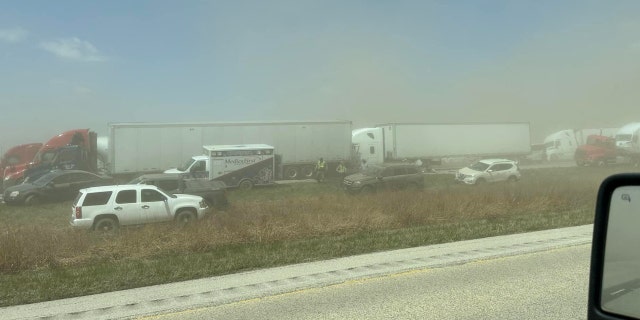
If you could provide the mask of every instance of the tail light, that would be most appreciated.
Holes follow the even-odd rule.
[[[81,219],[82,217],[82,207],[78,206],[76,207],[75,208],[75,218],[77,219]]]

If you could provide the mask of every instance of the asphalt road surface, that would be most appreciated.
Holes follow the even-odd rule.
[[[362,280],[351,281],[321,288],[307,289],[263,298],[246,300],[229,304],[148,317],[152,319],[370,319],[586,319],[590,244],[521,255],[484,260],[439,268],[417,270]]]

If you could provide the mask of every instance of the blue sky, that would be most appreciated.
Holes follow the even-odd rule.
[[[640,66],[640,1],[311,1],[134,1],[0,1],[0,129],[0,146],[3,150],[15,144],[45,140],[57,133],[75,128],[91,128],[105,135],[108,122],[258,121],[265,120],[352,120],[356,128],[391,121],[451,122],[530,121],[535,141],[556,130],[583,127],[613,127],[640,120],[638,109]]]

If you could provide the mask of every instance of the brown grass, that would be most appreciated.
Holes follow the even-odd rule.
[[[72,229],[65,224],[69,204],[52,206],[46,211],[59,210],[55,217],[48,211],[47,223],[34,224],[26,222],[0,224],[0,272],[8,273],[62,266],[86,265],[107,260],[148,259],[160,256],[207,252],[222,245],[252,243],[265,243],[331,235],[347,235],[363,231],[388,230],[492,218],[531,213],[550,212],[565,212],[575,210],[592,210],[598,183],[591,177],[575,177],[575,181],[566,177],[541,176],[530,174],[528,180],[513,184],[497,184],[479,188],[452,185],[447,182],[423,191],[400,191],[358,196],[351,196],[332,191],[304,192],[288,189],[270,199],[248,198],[235,202],[229,210],[210,215],[196,225],[180,229],[169,223],[122,229],[119,233],[105,235]]]

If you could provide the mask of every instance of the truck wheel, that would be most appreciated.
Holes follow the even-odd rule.
[[[306,178],[313,178],[314,176],[314,170],[313,166],[306,165],[308,166],[302,166],[302,175]]]
[[[181,226],[189,224],[196,220],[196,217],[192,210],[185,209],[181,209],[176,215],[175,221]]]
[[[507,180],[507,182],[512,183],[517,182],[517,180],[516,176],[510,176]]]
[[[97,220],[94,225],[94,229],[95,231],[104,232],[110,232],[115,231],[119,229],[119,225],[118,221],[114,218],[110,217],[103,217],[98,220]]]
[[[482,185],[486,183],[486,180],[484,178],[480,178],[478,179],[477,179],[474,185],[479,186],[477,185]]]
[[[41,203],[40,198],[36,195],[30,195],[26,197],[24,203],[26,204],[24,205],[30,206],[37,205]]]
[[[249,190],[253,188],[253,182],[250,180],[246,179],[246,180],[241,181],[239,185],[238,184],[239,189],[244,190]]]
[[[285,170],[285,178],[289,180],[293,180],[297,178],[299,176],[298,169],[297,167],[293,166],[287,166]]]

